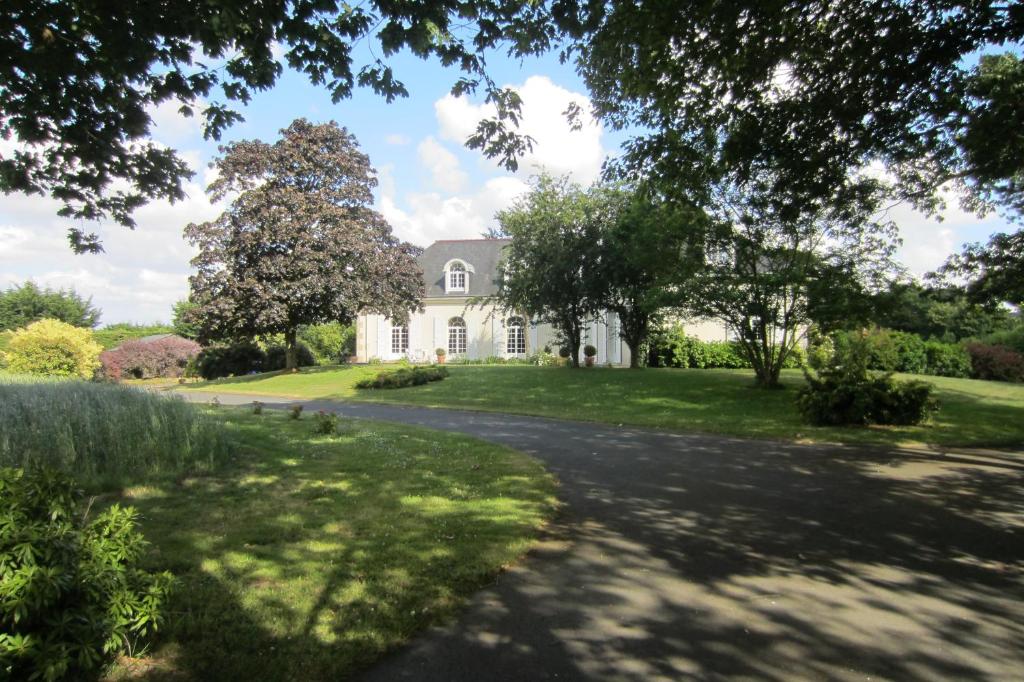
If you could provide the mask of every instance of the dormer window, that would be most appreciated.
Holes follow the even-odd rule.
[[[453,262],[448,269],[448,279],[447,292],[462,292],[466,291],[467,274],[465,265],[460,262]]]

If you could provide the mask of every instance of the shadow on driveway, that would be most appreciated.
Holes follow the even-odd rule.
[[[367,672],[366,680],[682,679],[1020,679],[1024,664],[1024,460],[1006,456],[943,455],[800,446],[510,416],[383,406],[305,401],[306,409],[331,409],[351,416],[398,421],[463,432],[509,445],[540,458],[561,478],[566,511],[530,560],[502,575],[493,587],[480,592],[457,623],[429,631]],[[252,399],[223,395],[220,402],[247,402]]]

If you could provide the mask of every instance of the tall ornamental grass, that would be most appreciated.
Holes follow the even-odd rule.
[[[46,464],[67,472],[83,483],[106,485],[120,484],[153,476],[171,475],[212,469],[227,452],[226,438],[219,424],[179,398],[160,395],[129,387],[73,381],[40,381],[0,375],[0,466],[25,466],[37,463]]]

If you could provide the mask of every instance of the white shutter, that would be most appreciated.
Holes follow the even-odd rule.
[[[419,343],[419,328],[422,321],[417,319],[414,314],[410,314],[407,324],[408,336],[408,355],[414,359],[418,357]]]
[[[621,352],[622,346],[622,340],[619,334],[619,320],[616,312],[609,315],[609,342],[611,344],[611,362],[617,365],[622,363],[622,356]]]
[[[390,330],[385,318],[383,315],[377,315],[377,350],[376,355],[379,359],[384,360],[388,358],[390,353]]]
[[[607,344],[608,340],[607,313],[604,314],[596,325],[597,333],[597,343],[595,344],[598,350],[597,359],[597,364],[606,364],[608,360],[608,352]]]
[[[435,316],[433,320],[434,338],[434,343],[433,348],[429,349],[430,355],[438,348],[444,348],[447,352],[447,330],[445,320]]]
[[[528,352],[532,354],[540,352],[539,343],[539,333],[538,324],[534,321],[529,322],[529,345]]]

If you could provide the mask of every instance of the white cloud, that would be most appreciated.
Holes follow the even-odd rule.
[[[469,180],[467,174],[461,170],[458,158],[432,137],[428,136],[418,145],[417,150],[419,161],[431,174],[433,185],[444,191],[453,193],[461,191]]]
[[[531,76],[520,86],[514,87],[523,100],[521,124],[517,132],[534,137],[533,151],[520,160],[520,174],[532,175],[543,169],[556,174],[570,174],[576,181],[587,184],[598,178],[607,153],[601,142],[603,131],[601,124],[589,115],[590,101],[586,96],[558,86],[545,76]],[[447,95],[434,104],[442,138],[464,144],[466,138],[473,134],[479,121],[496,115],[492,105],[475,105],[464,98]],[[563,115],[571,102],[576,104],[582,109],[582,129],[573,131]]]
[[[200,186],[193,182],[186,185],[187,198],[173,205],[165,201],[151,203],[136,212],[137,229],[132,230],[110,223],[97,224],[60,218],[55,214],[60,204],[48,198],[14,194],[6,198],[0,211],[0,285],[6,286],[31,279],[44,287],[73,287],[81,296],[90,297],[103,312],[102,323],[168,321],[174,301],[187,294],[187,280],[190,270],[189,262],[195,254],[181,233],[188,222],[208,220],[216,216],[222,208],[210,204]],[[99,232],[106,252],[96,255],[74,255],[68,245],[65,232],[70,227]]]
[[[963,210],[959,204],[959,197],[950,189],[942,192],[948,208],[940,212],[941,219],[916,211],[910,204],[901,204],[890,210],[889,217],[898,226],[903,245],[896,251],[896,257],[913,274],[919,277],[940,267],[950,255],[961,250],[964,243],[979,240],[984,241],[991,234],[1005,228],[1004,222],[996,216],[981,218],[974,214]]]
[[[173,99],[165,101],[154,107],[150,107],[148,111],[152,121],[151,135],[153,139],[172,147],[177,146],[180,142],[189,141],[201,136],[201,129],[202,111],[206,106],[205,101],[199,100],[191,103],[193,114],[190,118],[179,113],[183,103]]]
[[[495,225],[494,213],[505,208],[517,197],[528,190],[528,186],[520,179],[507,176],[489,179],[477,192],[459,196],[443,196],[435,192],[411,193],[405,196],[403,204],[408,208],[400,208],[393,192],[393,183],[382,177],[380,201],[378,207],[400,238],[424,247],[439,239],[478,238],[489,228]]]

